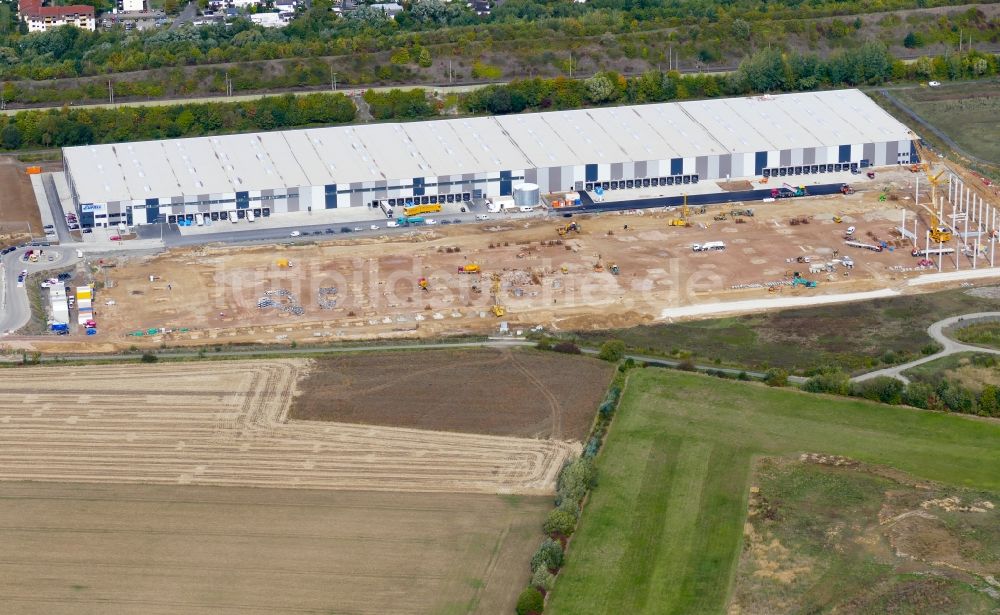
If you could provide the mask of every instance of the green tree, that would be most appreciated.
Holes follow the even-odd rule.
[[[17,149],[21,146],[22,138],[20,130],[14,124],[9,124],[0,131],[0,145],[6,149]]]
[[[553,509],[549,514],[543,526],[545,533],[552,535],[560,535],[566,537],[571,536],[575,530],[577,519],[572,512],[560,509]]]
[[[858,396],[863,398],[888,404],[898,404],[902,402],[902,397],[905,387],[902,381],[888,376],[881,376],[860,382],[852,383],[852,395]]]
[[[531,558],[530,566],[532,574],[540,568],[548,570],[557,570],[562,566],[564,554],[560,543],[550,538],[546,538],[541,544]]]
[[[622,340],[612,339],[603,343],[600,349],[598,356],[600,359],[614,363],[621,361],[624,357],[626,349],[626,345]]]
[[[142,353],[141,360],[142,363],[154,363],[158,361],[158,356],[150,352]]]
[[[903,43],[904,47],[910,49],[914,49],[923,46],[923,41],[921,36],[911,31],[904,38]]]
[[[527,587],[520,595],[517,601],[516,608],[517,615],[536,615],[541,613],[544,609],[544,598],[540,591],[534,587]]]
[[[588,100],[595,104],[605,103],[615,99],[618,93],[614,84],[606,75],[596,75],[586,80],[586,88]]]
[[[530,585],[540,590],[547,593],[554,587],[555,577],[551,572],[544,568],[539,567],[532,576]]]
[[[426,68],[432,66],[432,57],[430,51],[426,47],[422,47],[419,52],[417,58],[417,62],[419,66]]]
[[[732,24],[732,33],[735,38],[741,40],[749,40],[752,32],[750,23],[743,19],[737,17]]]

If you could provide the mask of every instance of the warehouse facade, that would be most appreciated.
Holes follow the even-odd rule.
[[[604,187],[610,189],[682,184],[708,180],[825,173],[860,167],[905,164],[915,158],[911,132],[858,90],[831,91],[418,122],[363,125],[64,148],[65,173],[83,226],[171,222],[200,213],[214,220],[338,208],[373,206],[380,201],[451,202],[511,194],[517,183],[537,183],[543,193]]]

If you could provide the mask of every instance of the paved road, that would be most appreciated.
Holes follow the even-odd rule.
[[[60,243],[67,243],[76,242],[76,239],[72,237],[63,211],[60,202],[54,180],[51,173],[46,173],[41,176],[41,181],[52,216],[58,239]]]
[[[659,197],[598,203],[593,201],[588,192],[580,191],[582,206],[561,208],[556,212],[569,213],[586,213],[608,211],[616,211],[662,207],[675,207],[682,206],[685,201],[685,196]],[[771,197],[771,187],[765,189],[688,195],[686,203],[690,206],[696,206],[727,203],[759,201]],[[839,194],[842,182],[828,184],[808,185],[807,190],[809,196]]]
[[[19,249],[0,258],[0,337],[22,328],[30,319],[31,314],[26,288],[17,286],[17,278],[22,269],[32,273],[67,266],[78,261],[74,249],[65,247],[51,246],[35,248],[43,250],[43,257],[36,263],[24,262],[22,258],[28,248]],[[49,255],[54,257],[52,261],[47,260]]]
[[[197,15],[197,4],[193,1],[189,1],[184,8],[178,15],[170,27],[170,29],[176,29],[187,23],[193,22]]]
[[[859,382],[882,376],[894,377],[909,384],[909,380],[902,373],[913,367],[933,361],[952,354],[964,352],[976,352],[1000,355],[1000,350],[965,344],[954,340],[946,335],[944,331],[948,328],[960,322],[968,323],[979,320],[1000,320],[1000,312],[981,312],[952,317],[936,322],[928,328],[928,334],[943,347],[943,351],[904,364],[868,373],[852,378],[854,382]]]

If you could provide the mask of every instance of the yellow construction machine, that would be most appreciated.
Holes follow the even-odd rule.
[[[458,267],[458,274],[475,274],[480,272],[480,265],[473,263]]]
[[[687,195],[684,195],[684,203],[681,210],[681,214],[679,218],[673,218],[668,221],[668,226],[687,227],[691,226],[688,220],[689,213],[689,209],[687,205]]]
[[[931,212],[930,217],[931,222],[930,227],[930,237],[933,242],[944,243],[951,241],[952,235],[948,228],[940,224],[940,220]]]
[[[564,237],[572,232],[579,233],[581,232],[581,228],[579,224],[575,222],[570,223],[563,226],[557,227],[557,231],[560,237]]]
[[[493,299],[493,305],[490,307],[492,312],[497,318],[505,316],[505,308],[500,304],[501,276],[495,272],[492,276],[491,295]]]

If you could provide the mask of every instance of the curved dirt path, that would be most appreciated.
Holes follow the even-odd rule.
[[[908,384],[911,381],[902,374],[908,369],[953,354],[963,352],[975,352],[1000,355],[1000,350],[967,344],[957,341],[947,336],[943,331],[947,328],[962,321],[993,320],[1000,320],[1000,312],[982,312],[951,317],[936,322],[929,326],[927,330],[929,335],[944,348],[939,352],[910,362],[860,375],[850,379],[855,382],[859,382],[882,376],[887,376],[899,379]]]

